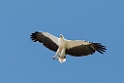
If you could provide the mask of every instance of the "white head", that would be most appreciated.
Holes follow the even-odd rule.
[[[62,33],[61,35],[60,33],[60,37],[63,37]]]
[[[60,39],[65,39],[63,35],[61,33],[60,35]]]

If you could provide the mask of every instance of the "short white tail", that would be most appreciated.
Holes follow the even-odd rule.
[[[63,58],[59,57],[58,59],[60,63],[64,63],[66,60],[66,58]]]

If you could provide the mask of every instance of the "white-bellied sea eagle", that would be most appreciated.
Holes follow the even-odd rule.
[[[38,41],[44,45],[46,47],[51,50],[56,52],[55,56],[53,56],[53,59],[55,59],[59,60],[60,63],[62,63],[66,61],[66,54],[73,56],[78,57],[84,56],[91,55],[97,51],[102,54],[103,54],[104,51],[105,53],[106,47],[104,46],[100,43],[96,43],[90,42],[83,40],[69,40],[65,39],[63,35],[61,34],[60,33],[60,38],[57,37],[47,32],[35,32],[30,35],[32,37],[30,37],[33,42],[37,42]]]

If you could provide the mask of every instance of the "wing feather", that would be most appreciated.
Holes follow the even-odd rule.
[[[30,38],[33,42],[37,42],[38,41],[44,45],[46,47],[51,50],[56,52],[58,48],[58,38],[46,32],[35,32],[30,35],[31,37]]]
[[[67,41],[67,45],[66,54],[67,54],[78,57],[83,56],[91,55],[97,51],[102,54],[103,54],[104,51],[105,53],[106,47],[104,46],[100,43],[95,43],[82,40],[69,40]]]

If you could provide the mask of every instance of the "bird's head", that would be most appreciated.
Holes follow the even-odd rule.
[[[60,34],[60,38],[64,37],[62,36],[64,35]]]

